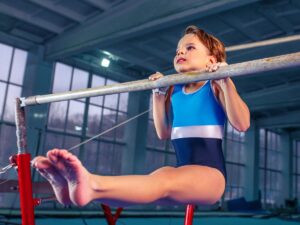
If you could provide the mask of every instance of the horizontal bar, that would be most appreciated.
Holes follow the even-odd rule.
[[[265,47],[271,45],[275,45],[288,42],[300,41],[300,35],[292,35],[292,36],[277,38],[267,40],[259,41],[251,43],[241,44],[242,45],[237,45],[226,47],[226,52],[229,52],[243,50],[251,48]]]
[[[220,68],[218,71],[212,73],[204,72],[200,73],[174,74],[162,77],[161,79],[154,81],[150,81],[146,79],[135,81],[104,86],[58,93],[53,94],[32,96],[25,98],[21,98],[21,107],[32,105],[61,101],[97,96],[103,95],[146,90],[178,84],[184,84],[199,81],[219,79],[227,77],[231,77],[244,76],[261,72],[274,71],[280,69],[298,67],[300,66],[300,52],[296,53],[261,59],[239,63]]]

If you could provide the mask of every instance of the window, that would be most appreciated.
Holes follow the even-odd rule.
[[[58,102],[50,105],[48,120],[48,127],[44,145],[46,150],[55,147],[70,149],[69,148],[106,130],[127,119],[127,113],[128,93],[117,94],[87,98],[82,99]],[[125,144],[124,141],[124,126],[121,126],[82,146],[73,152],[79,156],[85,166],[93,173],[99,173],[103,175],[112,175],[121,173],[121,159]],[[83,70],[60,63],[56,63],[54,72],[53,93],[81,89],[114,84],[117,82]]]
[[[14,123],[14,106],[15,98],[21,96],[21,94],[25,69],[27,58],[27,52],[22,50],[11,47],[0,43],[0,56],[1,60],[0,75],[0,115],[1,121],[5,121]]]
[[[276,206],[275,203],[279,201],[280,193],[282,190],[282,153],[280,143],[280,136],[277,134],[268,130],[260,129],[260,146],[259,153],[260,151],[259,164],[259,186],[262,196],[262,204],[267,208]]]
[[[0,144],[0,165],[5,166],[9,163],[9,158],[12,154],[16,154],[17,150],[16,141],[16,133],[14,116],[15,98],[21,96],[23,85],[23,81],[27,58],[28,52],[0,43],[0,56],[1,60],[0,73]],[[8,175],[6,174],[1,174],[0,177],[2,179],[6,179]]]
[[[228,122],[224,139],[226,164],[227,176],[227,184],[224,198],[226,200],[238,198],[244,196],[245,182],[245,133],[235,130]]]
[[[300,199],[300,141],[294,141],[293,146],[293,157],[292,155],[293,161],[293,170],[292,174],[293,184],[292,189],[293,197],[299,199]]]

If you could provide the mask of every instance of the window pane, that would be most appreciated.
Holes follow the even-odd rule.
[[[121,93],[120,95],[119,110],[125,112],[127,112],[128,98],[128,93]]]
[[[112,127],[116,124],[116,115],[117,117],[116,111],[107,109],[104,109],[103,114],[103,119],[102,124],[101,131],[105,131]],[[115,129],[107,133],[102,136],[103,137],[111,139],[113,139],[116,131],[115,130]]]
[[[113,162],[111,174],[113,175],[117,175],[121,174],[122,160],[122,155],[124,150],[124,146],[116,144],[115,144],[114,148],[113,157]]]
[[[97,87],[104,86],[105,84],[105,79],[99,76],[95,75],[93,75],[92,82],[92,87]],[[103,103],[103,96],[99,96],[97,97],[92,97],[90,98],[90,102],[94,104],[101,105],[102,107]]]
[[[170,166],[174,166],[175,167],[177,163],[176,155],[174,154],[168,154],[166,155],[167,159],[166,165]]]
[[[0,144],[1,142],[0,149],[0,165],[7,165],[9,162],[9,158],[12,154],[16,154],[16,148],[17,150],[16,141],[16,130],[14,126],[2,125],[0,127]]]
[[[226,159],[227,161],[232,162],[234,161],[234,153],[232,149],[233,149],[233,142],[231,140],[227,140],[227,144]]]
[[[156,149],[160,149],[164,150],[165,148],[165,141],[159,139],[156,133],[155,127],[154,126],[154,122],[151,120],[150,119],[148,123],[147,140],[147,147],[151,147]]]
[[[265,130],[264,129],[260,129],[259,132],[260,147],[261,146],[265,146]]]
[[[78,69],[74,69],[73,79],[72,84],[72,90],[75,90],[87,88],[88,84],[88,72]]]
[[[260,167],[264,167],[265,163],[265,153],[264,149],[260,149],[259,156],[259,163]]]
[[[125,128],[125,124],[117,128],[116,129],[116,138],[119,140],[123,140],[124,138]],[[127,114],[120,112],[118,114],[117,124],[119,124],[126,120],[127,118]]]
[[[113,95],[108,95],[104,96],[105,98],[104,102],[104,106],[112,109],[117,109],[118,105],[118,99],[119,95],[117,94],[111,94]],[[107,85],[116,84],[117,82],[111,80],[107,80],[106,86]]]
[[[20,97],[21,93],[21,87],[13,85],[9,85],[8,90],[7,98],[6,103],[4,115],[4,120],[12,122],[14,122],[15,118],[14,119],[15,101],[16,97]]]
[[[146,154],[146,162],[145,169],[147,173],[153,172],[155,170],[165,165],[165,155],[167,154],[153,151],[147,151]]]
[[[77,145],[81,142],[80,138],[69,136],[65,136],[64,147],[63,145],[64,149],[69,149],[76,145]],[[79,154],[79,150],[81,149],[77,148],[73,150],[72,149],[72,154],[76,155],[78,156]]]
[[[115,109],[117,109],[118,99],[118,94],[114,94],[112,95],[105,95],[104,98],[105,98],[104,102],[104,106],[108,108]]]
[[[5,96],[5,94],[6,84],[5,84],[1,82],[0,83],[0,119],[2,116],[3,107]]]
[[[23,79],[26,65],[27,59],[27,52],[22,50],[16,49],[14,53],[14,56],[13,61],[11,74],[10,81],[17,84],[22,85],[23,83]]]
[[[100,123],[102,116],[102,107],[95,106],[91,105],[89,105],[88,118],[88,127],[87,134],[90,135],[95,135],[99,133],[100,133]]]
[[[98,155],[97,142],[95,141],[91,141],[86,144],[85,144],[84,148],[83,159],[83,165],[86,166],[87,170],[93,173],[97,172],[96,171],[97,159]]]
[[[8,81],[9,68],[10,68],[11,61],[13,49],[12,47],[5,45],[0,43],[0,57],[1,61],[0,72],[0,80],[7,81]]]
[[[48,127],[53,129],[64,130],[65,123],[66,117],[67,108],[68,102],[64,101],[62,102],[56,102],[51,104],[50,107],[48,125]]]
[[[55,70],[54,80],[53,87],[53,93],[56,93],[70,90],[70,86],[72,71],[72,67],[60,63],[56,63]]]
[[[83,117],[84,110],[85,104],[81,102],[75,101],[70,101],[68,114],[67,129],[68,131],[78,133],[82,133]]]
[[[41,155],[45,155],[48,150],[55,148],[63,148],[63,140],[64,136],[60,134],[50,133],[51,132],[47,133],[46,138],[44,150],[45,151],[41,153]]]
[[[101,142],[100,145],[99,151],[100,151],[97,167],[97,171],[96,173],[102,174],[104,175],[111,174],[113,163],[114,165],[113,159],[113,155],[114,145],[110,143]]]

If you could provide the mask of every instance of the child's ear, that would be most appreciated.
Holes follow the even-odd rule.
[[[212,65],[213,64],[217,63],[217,60],[215,56],[211,55],[209,59],[209,61]]]

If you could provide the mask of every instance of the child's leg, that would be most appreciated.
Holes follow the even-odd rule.
[[[149,175],[110,176],[102,176],[91,174],[84,168],[79,160],[73,155],[65,150],[56,150],[49,151],[48,157],[53,164],[67,181],[71,200],[75,204],[80,205],[84,205],[93,200],[98,199],[109,204],[129,205],[133,204],[150,203],[165,199],[182,203],[195,203],[210,204],[215,202],[222,196],[225,186],[224,176],[218,170],[203,166],[190,165],[178,168],[168,167],[164,167]]]

